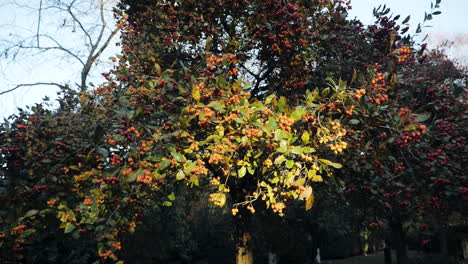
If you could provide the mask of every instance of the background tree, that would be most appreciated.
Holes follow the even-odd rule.
[[[6,71],[10,67],[21,66],[25,69],[29,68],[31,64],[37,66],[37,60],[42,60],[46,55],[48,65],[52,62],[51,57],[56,57],[57,68],[62,67],[60,60],[65,60],[70,65],[77,65],[75,71],[79,76],[76,83],[80,90],[87,90],[90,75],[101,61],[101,55],[115,44],[115,40],[118,30],[113,20],[112,10],[114,2],[98,0],[75,0],[67,1],[41,0],[34,3],[19,0],[5,3],[1,7],[23,12],[24,17],[33,16],[35,21],[33,25],[26,24],[27,19],[12,19],[12,24],[2,24],[3,33],[0,42],[0,56],[4,58],[2,68]],[[54,86],[62,88],[70,84],[62,83],[58,78],[49,80],[40,80],[29,83],[13,83],[8,87],[4,87],[0,92],[0,96],[22,87],[43,86]],[[103,71],[102,66],[95,71]],[[3,72],[6,77],[10,72]]]

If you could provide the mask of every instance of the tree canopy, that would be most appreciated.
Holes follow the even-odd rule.
[[[347,16],[351,3],[343,1],[262,1],[240,0],[196,1],[138,1],[122,0],[115,12],[120,22],[122,53],[114,59],[114,68],[104,75],[108,81],[94,90],[76,93],[71,90],[64,90],[57,109],[51,111],[40,104],[11,118],[0,128],[1,148],[2,202],[7,209],[2,216],[2,254],[16,261],[34,254],[34,244],[57,233],[57,228],[77,239],[85,237],[97,245],[99,259],[119,262],[122,234],[132,233],[151,208],[172,206],[178,195],[176,185],[199,186],[209,193],[209,201],[217,206],[229,208],[236,229],[237,263],[251,263],[253,259],[250,240],[249,220],[256,211],[266,209],[283,216],[290,200],[305,200],[305,209],[312,209],[316,192],[334,185],[336,195],[346,194],[351,205],[378,220],[388,220],[391,225],[400,225],[408,220],[423,224],[419,217],[426,212],[445,225],[455,216],[466,220],[466,178],[463,167],[467,155],[462,122],[466,115],[462,101],[466,93],[466,71],[456,67],[451,61],[420,49],[406,33],[408,19],[400,23],[386,8],[374,10],[376,23],[367,27]],[[446,209],[444,219],[432,213],[432,209]],[[403,255],[398,263],[406,263]]]

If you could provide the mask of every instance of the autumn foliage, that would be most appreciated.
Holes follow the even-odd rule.
[[[2,184],[1,202],[7,210],[1,217],[1,257],[13,261],[28,258],[34,244],[61,231],[69,239],[85,239],[97,247],[97,256],[103,261],[126,260],[120,255],[122,235],[134,232],[149,208],[172,205],[179,194],[172,192],[177,185],[200,186],[209,193],[209,201],[218,207],[228,207],[236,229],[235,239],[239,250],[247,253],[237,258],[238,264],[249,260],[249,220],[257,211],[267,209],[283,217],[291,200],[305,200],[305,210],[313,209],[316,194],[326,185],[336,186],[337,195],[345,194],[352,206],[369,216],[366,221],[374,228],[411,222],[418,225],[434,223],[445,224],[465,221],[467,192],[463,164],[466,160],[466,144],[461,121],[467,116],[463,107],[466,90],[466,71],[455,66],[449,59],[425,52],[406,36],[408,20],[400,23],[385,10],[376,11],[376,24],[367,27],[346,17],[351,4],[344,1],[260,1],[238,0],[200,1],[140,1],[122,0],[115,13],[120,20],[122,53],[114,58],[114,67],[105,76],[108,81],[95,89],[78,94],[66,89],[56,110],[48,110],[40,105],[13,117],[0,127],[1,149],[0,155]],[[438,71],[448,65],[453,68],[447,72]]]

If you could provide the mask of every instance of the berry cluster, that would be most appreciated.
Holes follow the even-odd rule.
[[[252,214],[255,213],[255,210],[253,206],[252,205],[248,205],[247,208]]]
[[[371,85],[372,83],[371,90],[373,91],[377,89],[383,88],[385,87],[387,83],[386,82],[386,77],[381,73],[377,73],[376,77],[373,80],[372,78]]]
[[[282,214],[284,209],[286,208],[286,205],[283,203],[273,203],[271,206],[272,209],[274,213],[277,213]]]
[[[216,205],[220,207],[224,206],[224,205],[226,201],[226,196],[222,193],[212,193],[211,195],[210,193],[209,201]]]
[[[426,126],[424,125],[419,125],[416,130],[415,130],[411,132],[405,132],[404,135],[399,138],[395,140],[395,144],[401,147],[402,148],[407,147],[411,142],[416,143],[417,143],[420,141],[417,137],[425,133],[426,133]]]
[[[408,46],[404,46],[399,49],[399,55],[400,55],[397,61],[399,62],[397,63],[402,63],[407,60],[407,59],[409,56],[411,52],[411,50]]]

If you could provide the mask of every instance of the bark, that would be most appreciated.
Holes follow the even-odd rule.
[[[384,252],[384,263],[387,264],[392,264],[392,259],[391,248],[389,242],[390,241],[385,241]]]
[[[465,235],[465,237],[463,237],[461,241],[462,255],[462,260],[463,258],[464,263],[468,263],[468,239]]]
[[[406,235],[401,222],[395,222],[391,223],[391,229],[393,237],[393,244],[394,248],[396,251],[396,255],[397,263],[400,264],[408,264],[409,262],[407,249],[406,240]]]
[[[253,264],[253,254],[252,249],[250,244],[251,238],[249,232],[243,232],[237,244],[236,245],[236,264]]]
[[[442,228],[440,232],[440,250],[441,254],[445,255],[446,256],[448,255],[447,238],[447,230],[446,228]]]
[[[236,224],[236,264],[253,264],[253,252],[251,244],[251,236],[248,230],[250,215],[249,217],[249,212],[244,212],[244,214],[240,214],[235,218]]]

